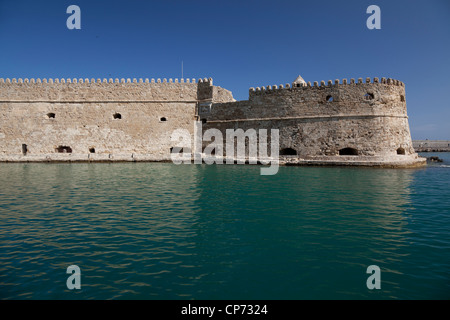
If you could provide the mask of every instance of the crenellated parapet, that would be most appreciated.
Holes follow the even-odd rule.
[[[144,78],[146,79],[141,78],[137,79],[138,78],[120,78],[122,79],[117,78],[113,79],[114,78],[105,79],[107,78],[100,79],[90,78],[92,79],[87,78],[83,79],[84,78],[55,78],[57,79],[49,78],[36,78],[26,79],[18,78],[20,79],[12,78],[13,79],[7,78],[0,78],[0,83],[18,83],[16,84],[41,83],[55,84],[62,83],[68,83],[103,84],[113,84],[111,83],[119,84],[132,83],[137,84],[137,83],[141,84],[170,83],[202,83],[207,84],[212,86],[212,78],[197,79],[199,80],[197,82],[195,78],[190,79],[188,78],[175,79],[169,78],[170,79],[165,78],[161,79],[162,78]]]
[[[0,101],[21,102],[51,102],[56,101],[65,102],[114,101],[194,101],[208,99],[213,99],[213,82],[212,78],[205,78],[201,79],[189,78],[174,79],[160,78],[119,78],[90,78],[36,78],[14,79],[6,78],[7,79],[0,78]]]
[[[299,83],[293,82],[292,84],[268,85],[270,86],[255,87],[257,88],[251,87],[249,90],[250,96],[255,95],[259,95],[264,93],[268,93],[273,91],[286,90],[295,90],[302,89],[304,90],[316,88],[329,88],[338,87],[346,85],[359,85],[376,84],[380,84],[404,87],[404,83],[398,80],[393,79],[389,78],[371,78],[367,77],[366,79],[360,78],[356,79],[352,77],[349,81],[346,79],[339,79],[324,81],[325,80],[319,81]]]

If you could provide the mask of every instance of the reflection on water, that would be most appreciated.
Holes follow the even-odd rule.
[[[433,173],[433,168],[414,170],[282,167],[276,176],[260,176],[258,166],[238,165],[231,166],[181,165],[150,163],[118,163],[114,164],[1,164],[0,169],[1,183],[0,194],[0,298],[25,299],[307,299],[423,298],[449,297],[450,262],[446,253],[449,247],[449,209],[448,172]],[[374,292],[366,288],[366,267],[377,264],[382,270],[382,289]],[[74,292],[66,288],[66,268],[73,264],[81,266],[81,290]]]

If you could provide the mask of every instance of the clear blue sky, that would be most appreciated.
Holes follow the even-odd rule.
[[[0,0],[0,78],[181,78],[181,61],[184,61],[184,78],[212,77],[215,84],[231,90],[237,100],[248,99],[248,87],[290,83],[300,74],[307,81],[365,77],[389,77],[403,81],[406,85],[406,95],[411,131],[413,139],[450,139],[450,0],[408,1],[361,0],[345,1],[252,1],[214,0],[104,1],[66,0],[44,1]],[[67,8],[71,3],[81,7],[81,30],[70,30],[66,28]],[[381,7],[381,30],[368,30],[366,9],[371,3]]]

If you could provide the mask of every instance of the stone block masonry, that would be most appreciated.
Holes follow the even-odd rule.
[[[424,165],[425,159],[418,157],[412,146],[407,115],[404,83],[397,80],[381,78],[321,82],[307,83],[300,77],[291,84],[250,88],[248,101],[235,101],[230,91],[213,85],[212,79],[150,79],[0,79],[0,161],[169,161],[174,142],[169,139],[175,129],[186,129],[193,135],[195,121],[203,121],[203,131],[213,127],[224,132],[224,138],[226,129],[280,129],[280,154],[283,162],[289,164],[411,166]]]

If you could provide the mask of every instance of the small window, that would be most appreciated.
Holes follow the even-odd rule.
[[[374,98],[374,94],[370,93],[366,93],[364,96],[365,100],[373,100]]]
[[[161,117],[160,120],[160,122],[164,122],[168,120],[167,119],[166,117]]]
[[[67,146],[59,146],[54,150],[58,153],[72,153],[72,151],[71,147]]]
[[[344,148],[340,150],[339,151],[339,155],[358,155],[358,150],[353,148]]]
[[[190,148],[178,147],[171,147],[170,149],[170,153],[176,154],[177,153],[191,153],[191,149]]]
[[[401,102],[405,102],[405,96],[404,95],[400,95],[400,98]]]
[[[279,154],[282,155],[297,155],[297,151],[291,148],[283,148],[285,149],[281,149]]]
[[[329,94],[326,98],[327,103],[328,102],[332,102],[333,101],[333,97],[330,95]]]
[[[207,119],[202,119],[202,124],[203,124],[207,123]]]
[[[54,119],[55,117],[55,113],[48,113],[47,116],[49,119]]]
[[[398,148],[396,151],[398,155],[405,155],[406,153],[404,148]]]
[[[120,113],[115,113],[113,116],[114,119],[122,119],[122,117]]]
[[[92,147],[90,148],[89,149],[90,154],[91,153],[95,153],[95,149],[96,148]]]
[[[27,145],[26,144],[22,144],[22,154],[25,156],[27,154],[28,150],[27,149]]]

